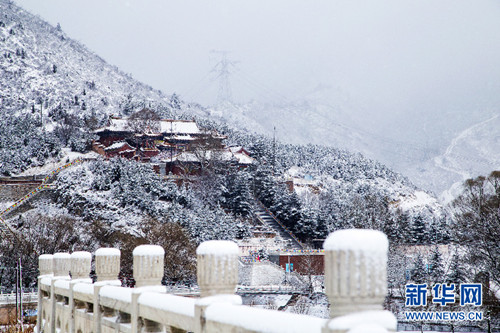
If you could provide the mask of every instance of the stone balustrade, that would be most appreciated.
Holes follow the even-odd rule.
[[[93,283],[89,278],[91,263],[91,254],[87,252],[61,253],[39,256],[40,275],[39,279],[37,331],[46,333],[177,332],[308,332],[339,333],[368,331],[373,332],[394,332],[396,328],[396,319],[391,313],[383,310],[382,305],[386,290],[387,239],[383,233],[367,230],[343,230],[331,234],[325,242],[325,284],[331,307],[331,319],[326,319],[243,306],[240,296],[235,295],[238,267],[238,248],[235,243],[226,241],[210,241],[202,243],[197,250],[197,276],[201,296],[197,298],[178,296],[167,293],[166,287],[161,285],[164,268],[164,249],[154,245],[141,245],[133,251],[133,275],[136,282],[136,288],[122,288],[117,278],[119,271],[120,253],[118,249],[98,249],[95,254],[95,263],[97,282]]]

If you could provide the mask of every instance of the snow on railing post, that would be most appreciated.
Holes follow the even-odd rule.
[[[71,257],[70,271],[73,280],[80,279],[89,279],[91,268],[91,264],[92,256],[90,252],[83,251],[72,252]]]
[[[100,304],[99,292],[103,286],[110,285],[121,286],[121,283],[118,279],[118,275],[120,271],[120,258],[121,254],[119,249],[113,248],[99,248],[95,253],[95,267],[97,278],[97,282],[93,284],[94,289],[93,304],[93,318],[94,322],[93,325],[95,333],[101,333],[101,328],[102,310]]]
[[[154,289],[165,292],[166,288],[161,285],[161,281],[164,275],[164,261],[165,251],[161,246],[155,245],[140,245],[133,250],[133,276],[136,283],[131,299],[132,303],[131,309],[131,315],[130,319],[131,323],[132,333],[138,333],[142,331],[151,332],[157,332],[162,330],[159,324],[152,322],[143,323],[143,322],[139,320],[139,310],[138,299],[142,291]]]
[[[69,279],[69,274],[71,266],[71,257],[69,253],[55,253],[53,257],[53,268],[54,278],[60,278]]]
[[[97,282],[104,281],[118,280],[118,275],[120,271],[120,250],[115,248],[99,248],[95,253],[95,266],[97,278]]]
[[[373,329],[383,328],[395,332],[397,321],[393,314],[383,310],[383,304],[387,291],[387,261],[388,241],[386,236],[382,232],[374,230],[350,229],[337,231],[329,235],[324,244],[325,254],[325,283],[326,293],[330,302],[330,313],[332,319],[327,322],[323,332],[334,333],[346,332],[358,325],[372,325]]]
[[[206,241],[199,245],[197,249],[197,281],[200,288],[201,297],[197,302],[195,306],[195,322],[196,332],[206,332],[206,325],[205,310],[211,304],[219,302],[228,302],[234,304],[241,305],[242,301],[240,296],[234,295],[238,279],[238,260],[239,250],[236,243],[229,241]]]
[[[42,286],[41,282],[41,278],[53,275],[53,255],[44,254],[39,256],[39,260],[38,261],[39,265],[38,288],[37,317],[37,332],[42,332],[42,326],[43,318],[42,316],[44,312],[42,307],[43,305],[42,299],[43,297],[43,291],[41,287]]]
[[[51,333],[56,333],[56,303],[57,301],[55,293],[55,282],[60,279],[69,280],[70,278],[69,273],[71,265],[70,253],[55,253],[53,256],[53,275],[51,283],[51,314],[50,327]]]
[[[155,245],[142,245],[135,248],[133,252],[133,276],[136,282],[135,286],[136,288],[146,286],[155,286],[160,285],[164,274],[164,250],[161,246]]]
[[[54,264],[53,261],[53,255],[49,254],[44,254],[39,256],[39,261],[38,259],[39,267],[39,277],[49,275],[53,275]]]
[[[92,257],[91,253],[84,251],[76,251],[71,254],[71,262],[70,269],[72,280],[70,281],[69,304],[70,315],[69,322],[69,333],[75,333],[75,318],[74,313],[75,309],[74,294],[74,286],[78,283],[93,283],[89,276],[91,271],[91,265]]]

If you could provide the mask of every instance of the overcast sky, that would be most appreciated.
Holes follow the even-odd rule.
[[[274,0],[215,0],[209,1],[177,0],[15,0],[19,5],[54,24],[59,23],[69,36],[82,42],[106,60],[138,79],[168,93],[176,92],[186,99],[210,104],[215,101],[217,90],[216,74],[210,72],[221,56],[212,50],[226,50],[230,59],[236,62],[231,80],[234,99],[238,102],[279,98],[290,101],[300,99],[319,87],[335,88],[350,96],[370,113],[396,115],[403,113],[441,112],[451,114],[459,109],[491,109],[498,105],[500,82],[500,0],[320,0],[316,1]],[[325,90],[327,98],[331,91]]]

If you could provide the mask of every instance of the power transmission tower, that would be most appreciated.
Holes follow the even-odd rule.
[[[213,68],[211,72],[216,73],[215,80],[219,80],[219,88],[217,98],[217,104],[219,105],[225,102],[232,102],[232,91],[230,83],[230,75],[238,62],[229,60],[227,56],[228,51],[212,51],[212,53],[220,54],[220,59],[217,63]]]
[[[273,130],[273,136],[272,153],[272,168],[273,176],[275,172],[276,156],[276,128],[274,125]]]

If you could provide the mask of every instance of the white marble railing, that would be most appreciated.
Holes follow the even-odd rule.
[[[308,316],[242,306],[241,297],[234,294],[238,278],[238,248],[235,243],[227,241],[211,241],[202,243],[197,250],[197,276],[201,298],[191,298],[168,294],[166,287],[160,284],[164,266],[164,253],[162,247],[151,245],[141,245],[133,251],[133,270],[137,288],[123,288],[117,278],[120,267],[120,250],[101,248],[95,252],[95,265],[97,282],[93,283],[89,278],[92,256],[89,252],[60,253],[39,256],[40,275],[39,279],[37,331],[49,333],[76,333],[199,332],[316,332],[330,333],[351,332],[392,332],[396,330],[396,319],[391,313],[381,308],[386,289],[387,240],[384,234],[376,231],[360,230],[347,230],[332,233],[325,243],[325,284],[331,307],[331,319],[324,319]]]
[[[20,297],[18,293],[17,297],[16,298],[16,293],[10,293],[6,294],[0,294],[0,305],[7,304],[15,304],[17,299],[18,302]],[[25,303],[33,303],[37,301],[38,293],[36,292],[23,292],[22,295],[22,302]]]

